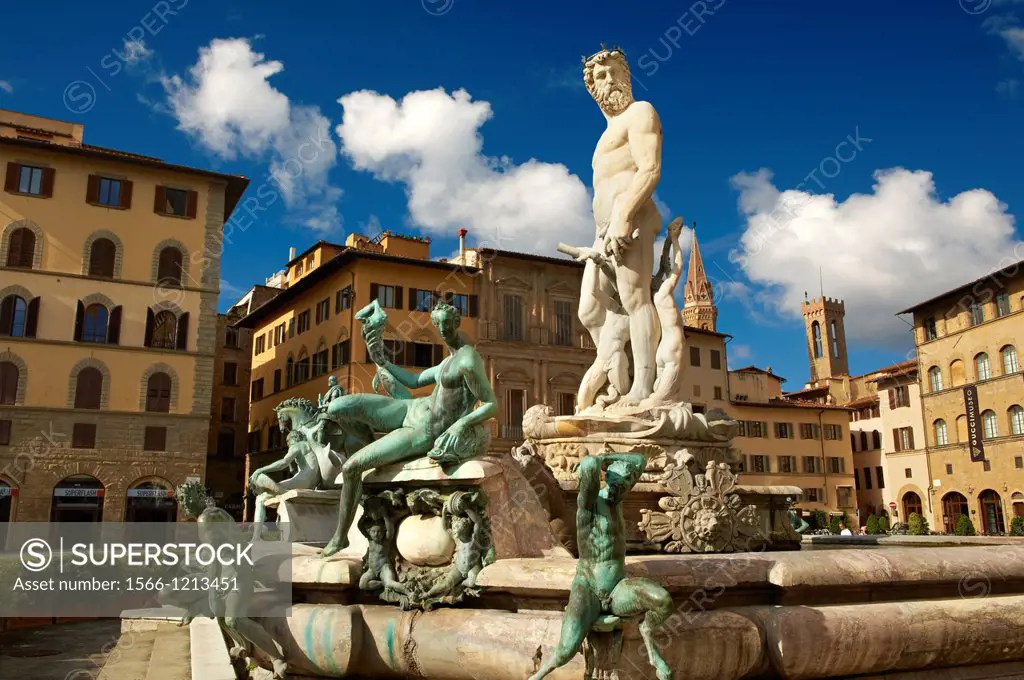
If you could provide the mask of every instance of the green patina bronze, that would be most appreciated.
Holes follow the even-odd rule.
[[[646,456],[634,453],[609,453],[582,458],[578,469],[579,477],[577,523],[579,557],[559,640],[554,652],[529,680],[539,680],[572,659],[592,632],[603,633],[617,630],[623,618],[645,615],[639,627],[648,655],[659,680],[672,680],[672,670],[661,656],[654,639],[654,631],[671,613],[672,601],[666,590],[652,580],[627,576],[625,564],[626,544],[621,502],[646,469]],[[605,470],[606,486],[601,488],[601,470]],[[595,655],[588,654],[588,664]]]
[[[336,532],[324,550],[324,556],[332,555],[348,546],[348,536],[362,493],[363,472],[382,466],[426,456],[442,464],[458,463],[486,453],[489,435],[484,423],[495,415],[497,407],[495,395],[487,379],[482,358],[458,331],[461,319],[459,310],[440,300],[431,313],[431,320],[450,353],[441,363],[418,374],[411,373],[389,361],[384,348],[383,335],[388,318],[375,300],[357,313],[370,355],[379,369],[374,386],[382,385],[388,394],[356,394],[340,396],[332,400],[320,418],[340,423],[360,423],[384,435],[352,454],[342,467],[342,491]],[[407,390],[435,385],[432,395],[413,399]]]

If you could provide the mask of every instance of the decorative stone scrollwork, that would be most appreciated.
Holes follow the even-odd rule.
[[[486,513],[487,496],[478,488],[439,491],[422,487],[408,494],[393,490],[363,497],[363,516],[357,525],[369,542],[359,586],[362,590],[378,592],[383,601],[398,604],[404,609],[416,608],[429,610],[440,604],[455,604],[469,596],[477,596],[476,579],[481,569],[495,560],[490,523]]]
[[[666,512],[643,510],[640,528],[649,542],[661,545],[662,551],[670,553],[707,553],[730,552],[744,549],[743,540],[758,532],[759,519],[756,507],[752,505],[742,506],[738,495],[732,493],[737,483],[738,476],[732,472],[728,464],[709,461],[703,473],[692,474],[693,458],[687,451],[675,453],[675,460],[667,465],[661,482],[674,494],[659,499],[659,507]]]

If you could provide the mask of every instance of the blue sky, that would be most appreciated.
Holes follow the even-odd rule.
[[[663,176],[656,196],[671,214],[696,223],[706,267],[720,297],[719,329],[732,335],[730,365],[771,364],[793,390],[808,377],[799,301],[823,285],[826,295],[845,298],[852,371],[863,372],[905,357],[911,346],[906,324],[892,317],[896,310],[1024,256],[1015,214],[1024,209],[1022,114],[1024,110],[1023,2],[1011,0],[809,1],[708,0],[703,3],[498,3],[465,0],[293,3],[175,0],[127,3],[114,0],[97,9],[71,2],[47,18],[46,31],[19,30],[0,43],[0,107],[83,122],[88,142],[249,176],[255,190],[311,136],[320,139],[315,158],[303,163],[301,176],[276,190],[281,197],[236,231],[223,256],[223,303],[283,265],[289,247],[384,228],[430,234],[435,257],[452,253],[458,226],[470,227],[470,238],[517,249],[549,252],[559,239],[586,241],[590,157],[605,122],[580,81],[580,55],[594,53],[602,41],[625,48],[634,76],[634,96],[654,103],[664,127]],[[4,10],[8,26],[38,26],[37,9],[21,3]]]

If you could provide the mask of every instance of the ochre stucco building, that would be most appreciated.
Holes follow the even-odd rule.
[[[177,512],[166,494],[189,478],[204,479],[216,346],[222,228],[247,186],[245,178],[165,163],[159,159],[85,144],[83,126],[0,110],[0,171],[5,179],[0,202],[0,521],[173,519]]]
[[[1019,353],[1024,331],[1024,261],[1019,261],[900,312],[912,315],[922,406],[922,427],[928,457],[926,485],[913,484],[902,490],[898,502],[904,505],[909,493],[919,495],[927,509],[932,530],[954,530],[960,515],[969,513],[977,531],[992,534],[1008,532],[1011,516],[1024,515],[1024,380]]]

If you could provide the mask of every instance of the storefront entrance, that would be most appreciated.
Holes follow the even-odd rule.
[[[146,482],[128,490],[127,494],[126,515],[126,522],[173,522],[177,521],[178,506],[171,489],[159,483],[151,482]]]
[[[66,478],[54,487],[51,514],[51,522],[101,522],[103,518],[103,503],[105,490],[102,484],[92,476],[80,475]]]

